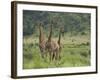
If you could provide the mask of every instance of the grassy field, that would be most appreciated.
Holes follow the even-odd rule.
[[[63,46],[61,53],[61,58],[60,60],[55,62],[56,61],[50,62],[48,58],[48,56],[46,59],[42,59],[40,55],[40,51],[38,45],[38,38],[33,36],[33,35],[29,36],[25,36],[23,40],[23,69],[27,69],[40,68],[46,68],[61,67],[73,67],[88,66],[90,65],[90,54],[91,56],[90,51],[90,39],[88,35],[84,35],[72,36],[64,36],[61,41]],[[57,40],[57,38],[53,38],[56,40]]]

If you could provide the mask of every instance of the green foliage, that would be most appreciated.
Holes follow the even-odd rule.
[[[37,26],[41,21],[44,25],[44,29],[47,31],[49,26],[51,25],[51,22],[53,22],[53,29],[55,32],[55,37],[56,35],[57,34],[58,34],[59,27],[64,27],[64,32],[67,33],[65,32],[70,32],[72,36],[73,35],[76,34],[80,34],[84,35],[85,31],[90,31],[90,19],[91,17],[89,13],[77,13],[61,12],[55,12],[39,11],[23,10],[23,33],[24,37],[26,35],[30,35],[36,33],[34,34],[38,34],[38,26]],[[80,33],[81,32],[83,33]]]

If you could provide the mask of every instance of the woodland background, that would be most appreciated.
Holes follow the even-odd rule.
[[[44,25],[45,30],[47,30],[50,25],[50,20],[52,21],[53,19],[54,23],[53,25],[54,32],[56,29],[57,31],[59,27],[64,27],[64,32],[67,33],[72,33],[72,35],[76,35],[78,34],[83,35],[89,33],[90,33],[90,23],[91,17],[89,13],[70,13],[66,12],[68,13],[60,12],[54,12],[38,11],[30,11],[24,10],[23,13],[24,13],[23,18],[24,22],[23,20],[23,27],[24,25],[23,30],[23,34],[24,36],[33,34],[35,34],[33,33],[38,34],[37,31],[38,33],[37,28],[37,24],[39,24],[39,22],[42,22]]]

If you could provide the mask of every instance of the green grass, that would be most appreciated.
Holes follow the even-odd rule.
[[[26,37],[25,35],[23,42],[23,69],[27,69],[40,68],[47,68],[62,67],[73,67],[88,66],[90,65],[90,43],[89,36],[85,35],[86,36],[82,35],[84,36],[75,36],[71,37],[69,36],[63,37],[63,39],[61,40],[63,47],[61,53],[61,59],[57,61],[51,61],[50,63],[49,58],[50,57],[48,57],[44,59],[42,59],[40,55],[40,51],[38,45],[38,38],[33,36],[28,36]],[[54,39],[57,40],[57,38]]]

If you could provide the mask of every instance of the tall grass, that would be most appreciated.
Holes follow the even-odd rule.
[[[57,61],[51,61],[50,62],[49,57],[45,58],[46,59],[41,58],[40,51],[38,45],[38,38],[33,36],[33,35],[31,36],[24,36],[23,45],[23,69],[27,69],[40,68],[46,68],[61,67],[74,67],[85,66],[89,66],[91,64],[90,61],[90,41],[89,36],[84,35],[82,36],[71,36],[73,37],[68,36],[64,36],[61,41],[63,46],[61,53],[61,59]],[[59,38],[53,38],[56,40]]]

